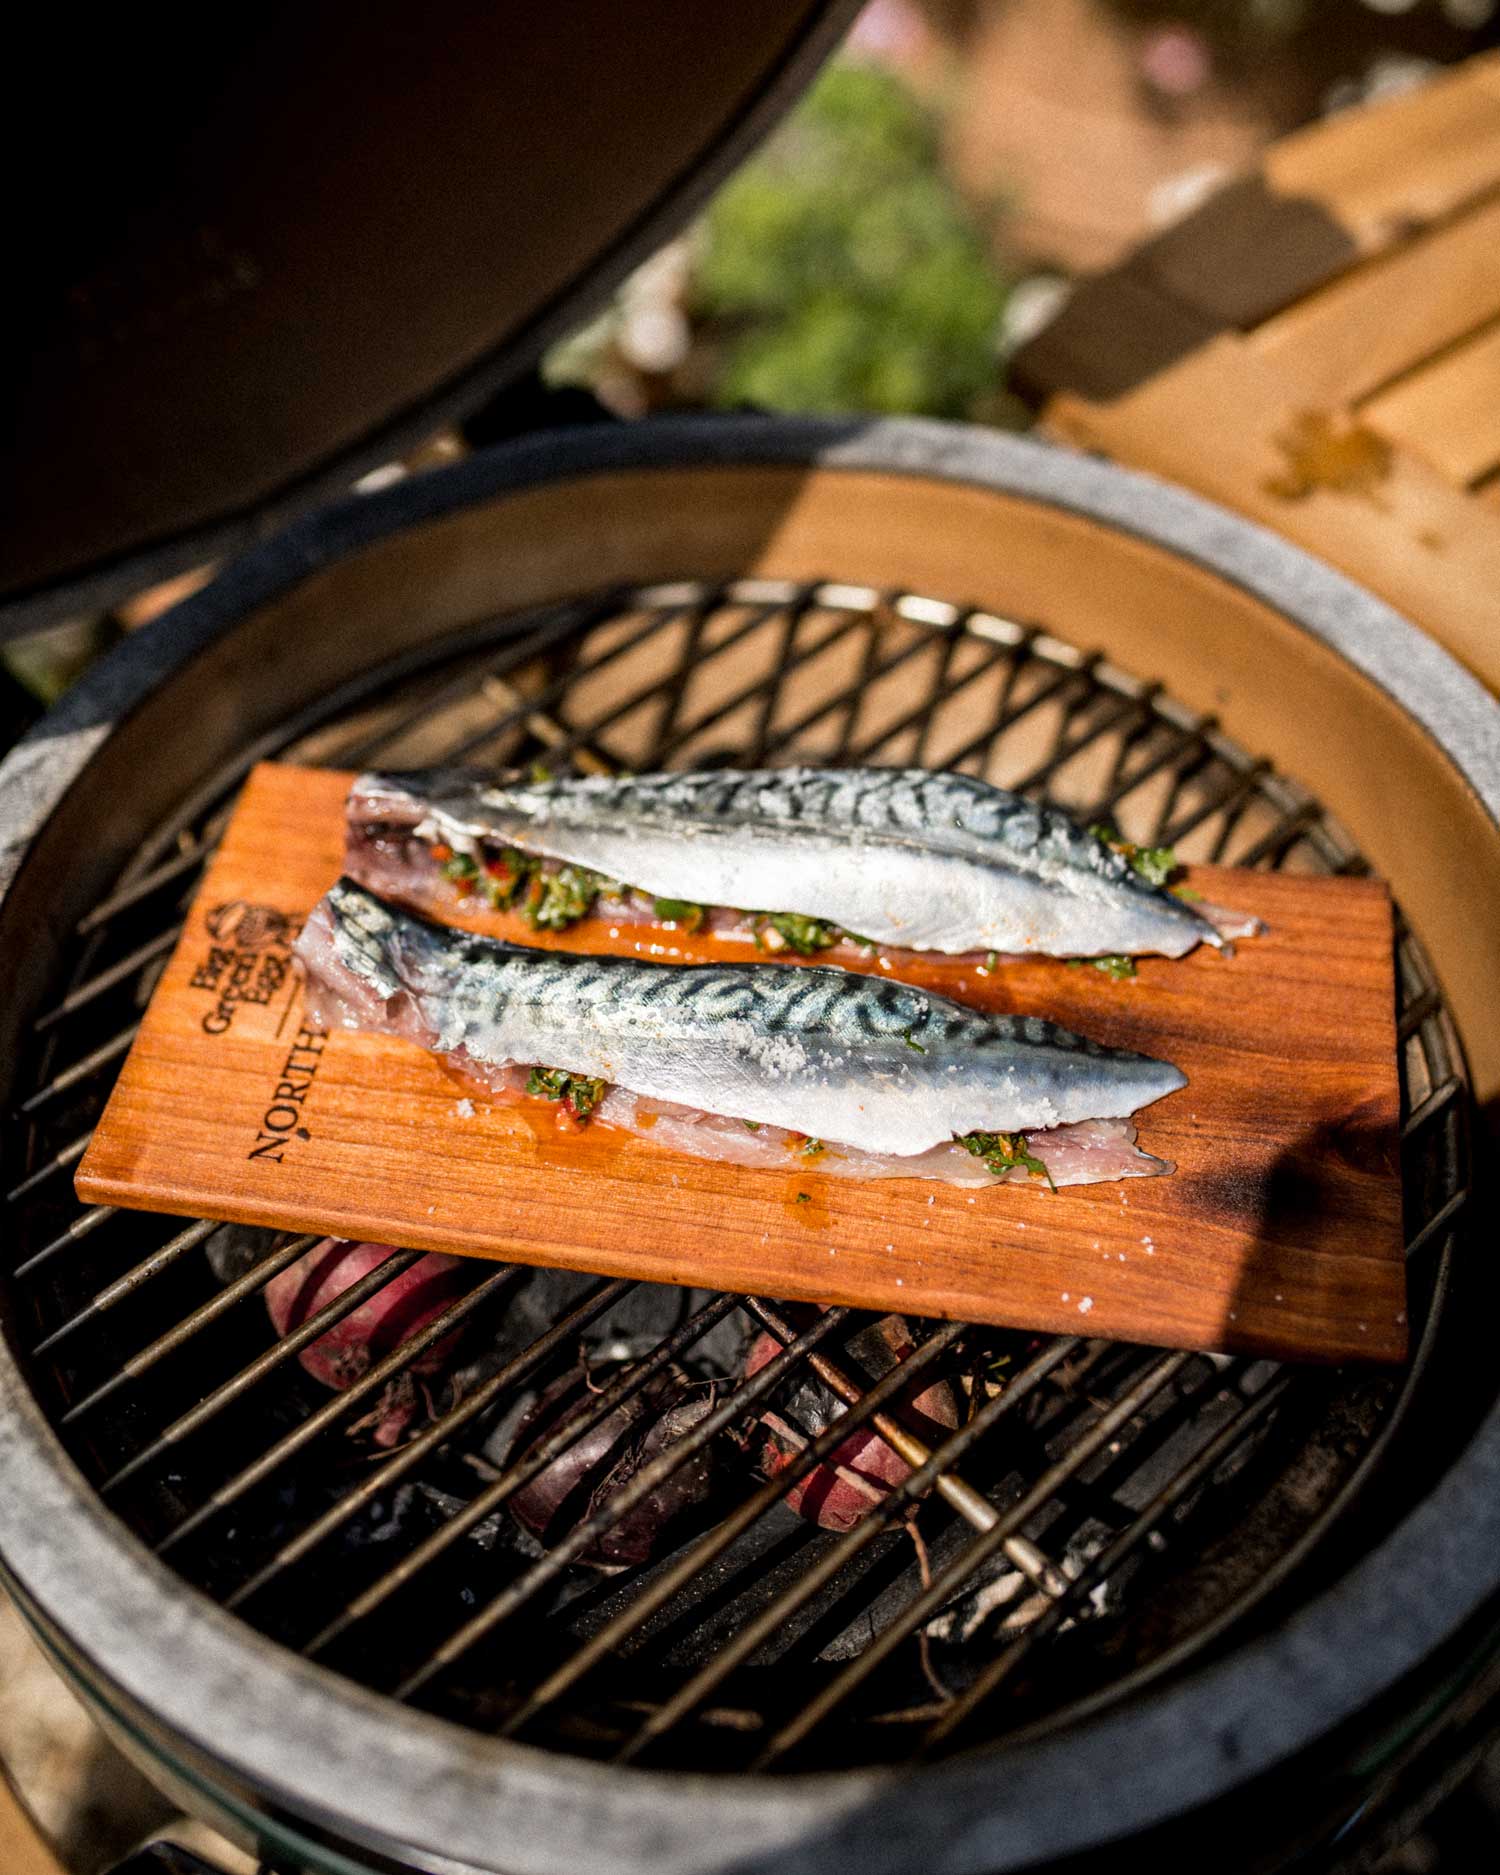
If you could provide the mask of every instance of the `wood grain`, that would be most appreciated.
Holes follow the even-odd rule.
[[[1318,122],[1283,139],[1266,152],[1260,166],[1270,184],[1281,194],[1316,201],[1347,231],[1363,253],[1380,253],[1421,227],[1454,213],[1500,182],[1500,54],[1490,51],[1455,67],[1428,84],[1388,102],[1371,103]]]
[[[1432,463],[1445,476],[1458,483],[1476,481],[1500,464],[1500,322],[1493,325],[1405,378],[1363,407],[1362,418],[1374,429]]]
[[[1458,219],[1358,269],[1260,325],[1251,336],[1252,350],[1296,384],[1299,394],[1316,403],[1344,403],[1364,398],[1389,381],[1500,316],[1500,198],[1494,198]]]
[[[84,1200],[319,1231],[533,1263],[1172,1345],[1328,1359],[1400,1360],[1406,1353],[1390,900],[1375,881],[1195,870],[1195,887],[1267,919],[1269,932],[1227,959],[1143,960],[1136,980],[1116,983],[1094,969],[1039,961],[982,974],[957,961],[923,962],[899,974],[989,1009],[1039,1009],[1088,1034],[1172,1058],[1190,1084],[1143,1115],[1142,1144],[1177,1162],[1175,1176],[1063,1191],[1010,1186],[974,1193],[912,1181],[851,1182],[790,1163],[786,1173],[752,1172],[672,1155],[597,1126],[581,1137],[559,1138],[548,1107],[497,1108],[419,1048],[375,1036],[306,1030],[286,940],[341,868],[343,774],[264,765],[253,773],[76,1178]],[[550,941],[569,948],[704,954],[670,931],[597,925]]]

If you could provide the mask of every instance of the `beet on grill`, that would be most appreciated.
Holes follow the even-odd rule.
[[[463,1293],[345,1394],[326,1394],[298,1366],[298,1352],[417,1259],[395,1256],[277,1341],[260,1292],[310,1244],[198,1222],[77,1207],[69,1178],[244,771],[267,754],[344,766],[548,761],[590,770],[811,760],[961,767],[1204,861],[1325,871],[1360,870],[1363,859],[1319,804],[1163,694],[1029,625],[911,593],[749,581],[610,592],[484,624],[365,676],[252,746],[168,818],[79,925],[53,999],[37,1020],[7,1141],[13,1317],[29,1341],[38,1396],[105,1500],[175,1569],[267,1634],[372,1688],[491,1732],[602,1760],[711,1769],[792,1770],[903,1761],[1056,1724],[1181,1666],[1338,1548],[1362,1483],[1399,1430],[1420,1378],[1425,1321],[1445,1276],[1469,1187],[1466,1074],[1440,992],[1416,942],[1403,932],[1399,957],[1405,1180],[1417,1362],[1411,1375],[1366,1376],[1118,1346],[1078,1337],[1054,1339],[955,1324],[913,1323],[917,1352],[883,1377],[861,1355],[862,1316],[793,1314],[771,1299],[663,1289],[476,1263]],[[566,1444],[679,1372],[706,1384],[707,1411],[600,1502],[582,1498],[538,1545],[507,1509]],[[914,1470],[846,1534],[817,1529],[784,1502],[803,1475],[863,1425],[883,1433]],[[614,1521],[696,1463],[713,1478],[650,1562],[608,1575],[577,1561]],[[584,1353],[598,1368],[587,1410],[528,1444],[514,1437],[525,1407]],[[417,1436],[386,1452],[348,1434],[401,1375],[432,1394]],[[756,1421],[833,1395],[845,1415],[803,1424],[791,1464],[764,1481],[750,1462]],[[947,1378],[964,1405],[957,1430],[919,1438],[899,1404],[916,1377]],[[412,1377],[414,1362],[462,1324],[454,1376]],[[746,1380],[744,1350],[767,1331],[783,1350]]]

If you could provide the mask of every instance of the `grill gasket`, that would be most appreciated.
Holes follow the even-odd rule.
[[[750,739],[733,750],[738,759],[759,761],[795,752],[821,759],[868,759],[900,737],[915,736],[916,746],[884,759],[921,759],[949,689],[957,646],[973,638],[986,647],[988,660],[960,676],[961,686],[992,670],[1002,673],[1003,700],[989,735],[942,758],[967,760],[1049,709],[1060,712],[1046,757],[1021,774],[998,777],[1040,792],[1067,766],[1119,735],[1113,783],[1100,804],[1116,807],[1170,770],[1185,784],[1206,770],[1220,778],[1195,809],[1169,812],[1181,790],[1174,788],[1150,828],[1128,823],[1126,831],[1153,842],[1212,836],[1210,849],[1194,848],[1193,857],[1226,857],[1248,863],[1300,863],[1349,871],[1360,864],[1348,842],[1303,795],[1239,754],[1213,728],[1174,709],[1157,692],[1043,634],[992,614],[973,614],[909,594],[884,595],[852,587],[775,587],[745,581],[729,589],[684,586],[621,598],[617,594],[554,610],[510,642],[484,680],[502,684],[500,715],[485,730],[468,734],[467,753],[487,753],[525,729],[551,749],[597,762],[601,747],[622,758],[606,737],[646,704],[659,705],[657,739],[670,757],[733,714],[722,707],[681,727],[678,715],[694,672],[685,658],[644,692],[585,724],[562,723],[555,708],[579,685],[580,668],[568,658],[619,615],[644,617],[638,640],[628,635],[608,655],[616,663],[660,634],[682,629],[695,657],[701,657],[709,619],[740,612],[725,638],[730,646],[768,632],[780,650],[776,665],[783,678],[806,668],[831,642],[864,633],[858,679],[814,711],[777,723],[777,690],[754,686],[733,707],[751,707],[756,720]],[[96,907],[80,928],[83,947],[70,991],[41,1021],[44,1081],[26,1102],[34,1116],[109,1066],[127,1029],[56,1071],[56,1037],[77,1015],[129,985],[139,998],[168,941],[161,931],[112,958],[113,915],[138,912],[156,890],[188,888],[224,814],[214,811],[207,835],[165,859],[166,849],[234,780],[220,776],[195,797],[192,817],[182,816],[139,854],[103,913]],[[1441,1140],[1451,1176],[1440,1203],[1422,1218],[1416,1234],[1423,1249],[1447,1251],[1447,1228],[1460,1210],[1468,1186],[1453,1174],[1464,1158],[1462,1072],[1435,986],[1412,940],[1403,933],[1401,978],[1409,1015],[1405,1070],[1408,1139]],[[84,1313],[50,1331],[43,1344],[49,1353],[139,1294],[143,1286],[190,1256],[201,1239],[180,1229],[168,1246],[101,1290]],[[938,645],[937,680],[916,708],[909,708],[873,742],[854,734],[864,701],[883,677],[903,672]],[[36,1275],[110,1222],[110,1212],[90,1212],[74,1218],[39,1249],[29,1248],[17,1272]],[[14,1204],[33,1209],[46,1164],[71,1164],[76,1142],[37,1147],[43,1167],[31,1169],[11,1194]],[[1252,1390],[1241,1409],[1247,1434],[1267,1408],[1258,1402],[1265,1387],[1286,1388],[1287,1378],[1265,1374],[1268,1364],[1241,1363],[1236,1372]],[[119,1488],[217,1411],[199,1411],[160,1451],[143,1446],[105,1484]],[[688,1706],[667,1702],[615,1755],[631,1757],[661,1737]],[[518,696],[508,682],[541,652],[564,662],[536,694]],[[322,741],[321,759],[343,762],[369,760],[381,753],[368,733],[352,748]],[[768,1763],[805,1734],[793,1713],[754,1762]],[[1169,1480],[1164,1501],[1148,1506],[1134,1540],[1143,1541],[1176,1500]],[[833,750],[804,746],[820,721],[843,715]],[[869,1663],[845,1670],[831,1685],[847,1694],[881,1657],[869,1649]],[[219,1295],[206,1304],[213,1322],[258,1285],[247,1281],[229,1304]],[[185,1338],[175,1325],[147,1365],[176,1353]],[[533,1697],[500,1727],[513,1733],[539,1711]],[[699,1704],[721,1679],[701,1673],[686,1684]],[[800,637],[811,621],[834,620],[829,632],[808,648]],[[929,1747],[941,1745],[953,1727],[951,1715],[938,1715]],[[222,1408],[236,1402],[252,1382],[235,1380],[224,1386]],[[346,1397],[325,1403],[318,1430],[340,1418]],[[1153,1386],[1165,1387],[1190,1357],[1172,1357]],[[1127,766],[1130,749],[1156,738],[1145,762]],[[433,1677],[424,1671],[407,1677],[401,1690],[413,1694]],[[1027,692],[1021,675],[1029,666],[1042,672],[1041,682]],[[284,751],[305,760],[309,750],[289,735]],[[72,1424],[103,1396],[96,1389],[94,1402],[73,1403]],[[1068,1605],[1080,1600],[1093,1578],[1067,1591]],[[898,635],[894,650],[877,651],[881,633]],[[1049,1562],[1037,1553],[1031,1572],[1046,1578]],[[413,727],[410,713],[396,721],[397,739]],[[341,1312],[337,1304],[314,1324],[314,1333]],[[515,634],[515,621],[498,621],[490,629]],[[509,1279],[501,1273],[488,1279],[496,1293]],[[1390,1402],[1372,1430],[1391,1423]],[[597,661],[581,668],[590,677],[602,667]],[[1137,1682],[1132,1675],[1112,1689],[1118,1692]],[[542,1581],[558,1574],[541,1563]],[[1018,1642],[1003,1655],[1014,1665]],[[1221,1427],[1210,1450],[1220,1452]],[[161,1548],[175,1547],[169,1532]]]

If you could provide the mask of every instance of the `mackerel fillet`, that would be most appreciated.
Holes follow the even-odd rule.
[[[1208,914],[1139,875],[1128,857],[1063,814],[962,774],[912,769],[794,769],[693,772],[540,781],[488,779],[460,770],[362,775],[349,794],[347,872],[376,890],[421,903],[435,873],[434,852],[477,892],[539,860],[550,874],[562,865],[590,884],[574,915],[583,916],[602,892],[615,919],[637,894],[695,914],[714,932],[769,913],[814,921],[829,945],[842,939],[919,951],[1084,957],[1154,953],[1172,957],[1255,930],[1255,921]]]
[[[856,1176],[926,1176],[969,1184],[994,1182],[994,1153],[970,1141],[1021,1137],[1055,1184],[1170,1170],[1136,1149],[1128,1116],[1186,1084],[1171,1064],[1090,1041],[1040,1017],[985,1015],[918,988],[823,967],[792,971],[762,963],[686,966],[531,949],[430,924],[344,878],[319,903],[298,942],[315,1020],[407,1038],[443,1056],[497,1093],[519,1094],[528,1066],[608,1087],[592,1117],[704,1155],[754,1165],[813,1147],[821,1169]]]

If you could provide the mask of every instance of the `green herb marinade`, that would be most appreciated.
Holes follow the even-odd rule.
[[[1172,846],[1140,846],[1124,838],[1110,822],[1098,822],[1089,827],[1088,832],[1107,846],[1123,855],[1135,872],[1152,885],[1165,886],[1178,868],[1178,863]]]
[[[765,933],[768,928],[779,936],[784,946],[801,955],[812,955],[837,943],[843,934],[839,927],[813,917],[791,912],[756,914],[755,933],[757,943],[763,948],[782,948],[767,943]]]
[[[567,1104],[579,1122],[587,1122],[603,1098],[609,1084],[602,1078],[573,1075],[564,1070],[535,1066],[529,1073],[526,1090],[529,1095]]]
[[[998,1178],[1018,1168],[1026,1170],[1031,1176],[1043,1178],[1055,1192],[1056,1188],[1044,1162],[1031,1153],[1027,1136],[1023,1133],[991,1133],[976,1131],[958,1137],[958,1142],[970,1153],[983,1161],[987,1170]]]

